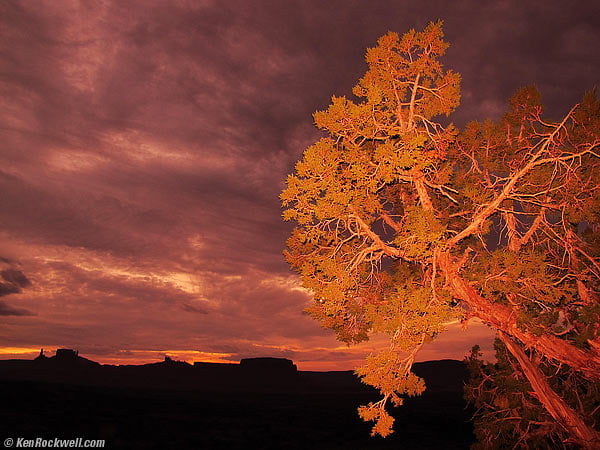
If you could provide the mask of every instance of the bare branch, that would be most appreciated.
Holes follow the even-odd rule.
[[[542,141],[538,144],[540,148],[531,158],[523,168],[509,178],[508,182],[492,202],[476,214],[469,225],[462,231],[448,241],[448,246],[453,246],[461,240],[476,232],[487,218],[493,214],[500,205],[511,193],[519,180],[523,177],[535,166],[537,161],[553,142],[557,134],[579,105],[575,105],[564,118],[560,124],[556,126],[555,130],[551,133]]]

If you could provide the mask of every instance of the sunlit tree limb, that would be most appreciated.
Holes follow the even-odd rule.
[[[565,429],[568,434],[576,436],[576,442],[584,448],[596,449],[600,447],[600,434],[594,429],[586,424],[579,415],[562,400],[552,389],[547,382],[545,376],[527,356],[519,346],[505,333],[500,331],[498,335],[507,348],[518,361],[538,398],[553,418]]]

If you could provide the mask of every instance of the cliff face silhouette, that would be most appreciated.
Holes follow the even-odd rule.
[[[463,362],[447,360],[415,364],[414,371],[424,378],[428,387],[423,396],[407,400],[403,406],[394,410],[396,432],[386,439],[370,438],[370,426],[359,419],[356,410],[357,406],[380,399],[376,392],[359,381],[352,371],[315,372],[298,370],[291,360],[276,358],[254,358],[241,360],[239,364],[187,363],[166,358],[162,362],[140,365],[103,365],[85,358],[70,349],[60,349],[52,358],[41,355],[33,360],[0,360],[0,395],[7,406],[0,410],[0,438],[14,436],[83,437],[91,439],[106,439],[108,448],[274,448],[360,449],[383,448],[468,448],[472,440],[472,428],[462,395],[463,382],[468,374]]]

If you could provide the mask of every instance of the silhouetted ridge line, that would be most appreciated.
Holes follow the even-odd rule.
[[[215,392],[227,391],[240,392],[352,392],[374,393],[373,389],[362,384],[353,371],[332,371],[328,372],[298,371],[293,361],[283,358],[244,358],[238,364],[197,362],[192,365],[183,361],[177,361],[167,356],[164,361],[140,365],[103,365],[80,356],[77,351],[69,349],[58,349],[55,356],[48,357],[42,352],[33,360],[0,360],[0,380],[49,382],[78,385],[89,385],[140,388],[178,389]],[[467,377],[467,370],[463,362],[451,360],[443,360],[414,364],[414,372],[425,379],[428,386],[428,392],[462,392],[463,383]]]

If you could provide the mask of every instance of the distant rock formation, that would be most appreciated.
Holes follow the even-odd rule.
[[[191,367],[191,365],[185,361],[181,361],[172,359],[169,355],[165,355],[164,360],[163,362],[157,364],[170,367],[177,366],[182,366]]]
[[[178,361],[166,356],[164,361],[140,365],[103,365],[80,356],[75,349],[58,349],[55,356],[47,357],[42,350],[34,360],[0,360],[0,381],[38,381],[77,385],[113,386],[140,388],[183,389],[196,391],[213,392],[347,392],[375,393],[372,388],[361,383],[353,371],[341,371],[321,372],[299,371],[293,361],[283,358],[245,358],[238,363],[214,363],[196,362],[193,366],[184,361]],[[465,364],[459,361],[445,360],[414,364],[414,372],[426,379],[429,392],[462,392],[462,386],[468,375]]]
[[[33,360],[38,361],[42,361],[47,359],[47,358],[44,353],[44,349],[42,348],[41,347],[40,354]]]
[[[32,361],[38,369],[44,367],[58,369],[62,368],[85,367],[96,367],[101,365],[96,362],[80,356],[78,351],[76,350],[65,348],[61,348],[57,349],[55,355],[51,357],[47,357],[44,353],[43,347],[39,355]]]
[[[242,369],[259,371],[269,371],[283,373],[296,373],[297,369],[296,365],[291,360],[283,358],[265,357],[259,357],[255,358],[245,358],[240,361],[240,366]]]
[[[79,351],[71,349],[61,348],[56,350],[55,359],[61,361],[76,361],[78,357],[78,352]]]

